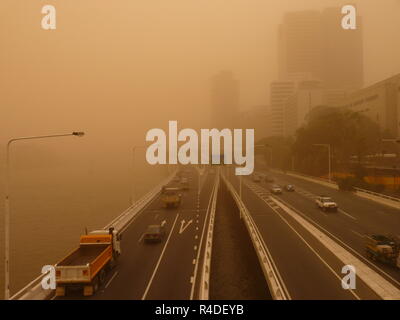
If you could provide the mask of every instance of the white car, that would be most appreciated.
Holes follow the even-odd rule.
[[[270,192],[276,195],[278,194],[282,194],[282,188],[278,185],[273,185],[270,190]]]
[[[315,200],[317,207],[324,211],[330,211],[328,210],[335,211],[335,213],[338,209],[338,206],[336,202],[331,198],[326,196],[320,196],[315,199]]]

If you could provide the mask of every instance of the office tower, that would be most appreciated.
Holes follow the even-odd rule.
[[[271,135],[276,136],[284,136],[285,116],[285,108],[287,100],[290,96],[294,94],[296,86],[294,81],[276,81],[271,83],[270,92],[270,121],[268,124],[270,128]]]
[[[235,124],[235,120],[239,110],[239,88],[238,81],[234,77],[232,71],[222,71],[212,78],[211,99],[212,109],[211,116],[212,114],[212,126],[219,129],[226,128],[233,128]]]

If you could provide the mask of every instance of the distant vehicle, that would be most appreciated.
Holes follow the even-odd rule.
[[[182,189],[184,190],[188,190],[189,188],[189,182],[187,178],[183,177],[184,178],[181,178],[180,184]]]
[[[315,202],[317,206],[317,207],[324,211],[330,211],[328,210],[335,211],[335,213],[338,209],[338,206],[336,202],[331,198],[326,196],[320,196],[315,199]]]
[[[285,190],[289,192],[294,192],[295,190],[295,189],[294,185],[290,184],[289,184],[285,186]]]
[[[163,203],[166,208],[179,207],[181,203],[181,199],[180,188],[176,187],[163,186],[161,194],[161,199]]]
[[[365,236],[365,245],[366,253],[367,257],[372,260],[377,261],[391,265],[400,268],[400,254],[399,256],[400,248],[400,244],[398,240],[393,237],[389,236],[381,235],[371,235],[369,236]]]
[[[97,291],[99,287],[106,280],[106,274],[116,263],[117,259],[121,253],[120,244],[121,237],[113,227],[108,230],[99,230],[93,231],[87,235],[80,236],[80,246],[55,265],[56,279],[56,296],[65,296],[68,289],[83,289],[83,295],[88,296],[92,295]]]
[[[161,242],[163,239],[165,235],[165,227],[162,225],[149,225],[147,228],[147,229],[143,236],[143,239],[145,243],[154,242]]]
[[[258,174],[254,174],[253,177],[253,182],[261,182],[261,178]]]
[[[277,194],[281,194],[282,192],[282,191],[281,187],[277,185],[273,185],[270,190],[272,192],[270,193]]]
[[[273,183],[275,181],[272,177],[268,176],[265,176],[265,181],[269,183]]]

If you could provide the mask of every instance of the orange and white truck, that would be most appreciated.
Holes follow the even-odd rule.
[[[117,259],[121,252],[120,244],[121,236],[113,227],[108,230],[99,230],[93,231],[86,235],[80,236],[80,244],[78,248],[73,251],[55,265],[56,279],[56,296],[65,296],[68,289],[83,289],[83,295],[88,296],[93,295],[105,280],[106,274],[116,263]]]

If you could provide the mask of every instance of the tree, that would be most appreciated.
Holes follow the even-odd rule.
[[[355,112],[347,109],[321,106],[313,109],[307,116],[305,125],[297,131],[292,151],[296,159],[296,167],[304,172],[317,175],[323,174],[327,172],[327,160],[328,155],[325,149],[316,147],[315,144],[328,144],[331,146],[332,162],[333,168],[338,168],[338,166],[349,166],[351,156],[355,157],[360,164],[366,155],[375,153],[380,149],[381,133],[378,124],[377,124],[360,112]]]

